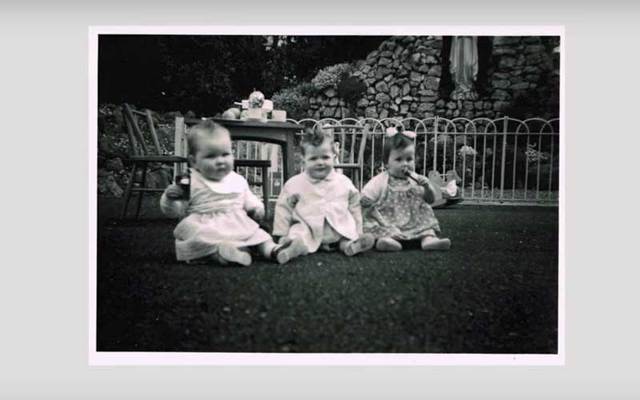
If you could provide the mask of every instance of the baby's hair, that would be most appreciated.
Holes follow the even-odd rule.
[[[228,130],[223,126],[211,120],[204,120],[190,128],[186,136],[187,138],[188,154],[194,156],[198,149],[198,141],[199,137],[206,135],[213,136],[220,135],[224,135],[229,136]]]
[[[401,150],[409,146],[414,145],[413,139],[408,137],[404,135],[399,131],[398,133],[390,137],[385,138],[385,142],[383,148],[383,159],[385,163],[388,163],[390,154],[392,150]]]
[[[302,136],[300,146],[304,155],[305,151],[305,146],[309,146],[316,147],[321,146],[324,142],[328,140],[333,143],[334,138],[332,130],[328,127],[322,127],[317,125],[312,129],[306,129]]]

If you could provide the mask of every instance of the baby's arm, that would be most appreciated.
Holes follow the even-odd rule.
[[[160,208],[164,215],[173,218],[182,218],[187,214],[188,200],[181,199],[182,189],[178,185],[172,184],[165,189],[160,200]]]
[[[349,193],[348,205],[349,211],[353,217],[356,223],[357,232],[361,235],[363,233],[362,226],[362,211],[361,207],[360,196],[356,188],[352,187]]]
[[[265,211],[263,203],[259,200],[257,196],[247,187],[244,194],[245,198],[244,204],[244,208],[250,216],[258,221],[263,219],[265,215]]]
[[[276,202],[273,230],[272,234],[275,236],[286,236],[292,223],[293,217],[293,210],[295,206],[290,200],[291,194],[288,189],[286,183]]]
[[[385,226],[387,225],[384,219],[377,208],[372,206],[376,203],[370,199],[366,197],[362,196],[360,203],[362,207],[362,215],[374,220],[378,222],[380,225]]]
[[[435,190],[436,190],[428,179],[427,180],[426,184],[422,185],[423,186],[425,190],[424,191],[423,198],[427,203],[431,204],[435,202],[436,194]]]
[[[436,196],[435,189],[432,184],[428,178],[422,175],[413,172],[409,174],[409,177],[421,187],[425,189],[422,195],[425,201],[430,204],[434,203]]]
[[[382,192],[381,182],[382,180],[380,176],[378,176],[373,178],[366,184],[362,190],[360,201],[362,208],[362,214],[368,218],[375,220],[381,225],[386,225],[383,218],[380,214],[378,210],[374,205],[378,202]]]

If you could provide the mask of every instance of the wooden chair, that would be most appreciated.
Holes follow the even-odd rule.
[[[338,159],[334,168],[353,172],[352,177],[355,186],[360,190],[362,189],[363,180],[364,154],[368,137],[370,133],[368,127],[364,127],[360,125],[333,125],[328,128],[333,129],[336,141],[341,146],[337,149]],[[360,136],[360,141],[357,154],[355,152],[358,136]],[[350,140],[347,140],[347,136],[350,136]],[[350,143],[347,150],[347,142]]]
[[[138,196],[135,217],[138,218],[140,210],[143,194],[151,192],[163,192],[165,188],[154,188],[146,186],[146,176],[151,164],[171,165],[174,166],[174,177],[179,165],[187,163],[187,157],[167,155],[163,154],[154,125],[152,116],[150,110],[139,111],[134,109],[128,104],[125,103],[122,108],[126,131],[130,145],[130,155],[127,160],[132,166],[129,176],[129,181],[125,193],[124,202],[121,213],[122,218],[126,217],[129,202],[133,193],[137,193]],[[146,140],[142,130],[139,125],[138,116],[145,117],[151,141],[151,146]]]
[[[263,202],[265,209],[265,219],[269,218],[269,209],[268,207],[270,195],[270,188],[269,169],[271,166],[271,160],[242,159],[235,158],[234,163],[234,169],[236,170],[241,167],[245,167],[260,168],[261,172],[261,182],[255,182],[255,184],[262,186],[263,198]],[[176,117],[175,124],[175,155],[187,156],[187,147],[186,132],[187,128],[183,117]]]

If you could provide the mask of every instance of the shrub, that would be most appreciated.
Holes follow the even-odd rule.
[[[344,100],[349,106],[354,107],[358,101],[362,98],[367,88],[366,84],[358,78],[354,76],[351,76],[346,73],[342,75],[342,76],[337,86],[337,90],[338,96]]]
[[[303,82],[298,85],[298,89],[301,95],[305,97],[311,97],[317,95],[319,91],[318,90],[312,83],[308,82]]]
[[[549,154],[544,152],[538,151],[535,144],[528,144],[525,153],[527,161],[530,165],[532,163],[536,163],[539,161],[545,161],[549,158]]]
[[[477,152],[472,146],[464,145],[458,150],[458,155],[462,157],[467,156],[472,156],[477,155]]]
[[[306,116],[306,112],[309,108],[309,101],[307,96],[303,95],[302,91],[309,90],[304,83],[296,86],[288,88],[285,88],[276,93],[272,96],[272,100],[276,109],[281,109],[286,111],[289,118],[298,119],[304,118]]]
[[[340,82],[344,74],[350,74],[352,67],[347,63],[343,63],[334,65],[321,69],[312,80],[311,82],[317,90],[322,90],[330,88],[336,88]]]

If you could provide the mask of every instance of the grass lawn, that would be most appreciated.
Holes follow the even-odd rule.
[[[97,351],[306,352],[495,353],[553,353],[557,352],[558,258],[558,209],[550,207],[466,206],[435,210],[446,236],[452,238],[453,248],[449,252],[424,253],[416,246],[396,254],[372,252],[349,258],[337,253],[319,253],[295,260],[283,266],[260,260],[245,268],[182,264],[175,261],[172,232],[177,221],[160,218],[154,199],[145,204],[143,216],[138,222],[115,219],[121,200],[99,197],[97,279]]]

